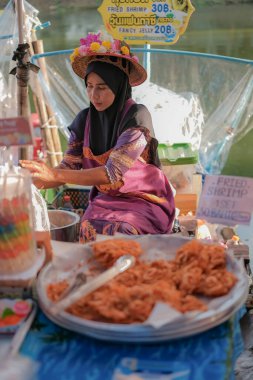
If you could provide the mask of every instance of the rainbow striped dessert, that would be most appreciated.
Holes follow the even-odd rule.
[[[18,273],[25,271],[32,267],[35,261],[34,245],[33,236],[33,232],[30,217],[28,198],[24,195],[14,197],[11,199],[4,198],[0,200],[0,275]]]

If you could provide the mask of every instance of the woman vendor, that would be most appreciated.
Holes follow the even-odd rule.
[[[127,234],[166,234],[171,232],[175,211],[173,194],[169,183],[162,171],[157,152],[157,141],[153,136],[153,130],[151,116],[145,105],[135,103],[131,96],[132,86],[137,86],[144,82],[147,77],[146,71],[140,64],[137,57],[132,54],[129,47],[124,41],[116,40],[107,35],[89,33],[87,37],[80,40],[81,46],[75,49],[71,57],[72,68],[77,75],[84,79],[85,84],[90,103],[89,107],[80,112],[69,127],[70,135],[67,150],[61,163],[57,168],[51,168],[42,162],[24,160],[20,161],[22,167],[27,168],[32,174],[34,182],[38,188],[46,188],[55,187],[68,183],[92,187],[90,194],[89,204],[82,218],[80,230],[80,243],[95,239],[96,233],[110,235],[116,232]]]

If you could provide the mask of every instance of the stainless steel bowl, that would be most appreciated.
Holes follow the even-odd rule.
[[[79,231],[80,223],[80,216],[73,212],[68,211],[64,210],[59,210],[48,210],[48,214],[50,223],[50,228],[51,238],[54,240],[70,242],[74,242],[78,240]]]

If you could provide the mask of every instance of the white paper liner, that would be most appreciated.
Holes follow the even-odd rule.
[[[80,261],[85,259],[87,255],[87,251],[88,247],[77,243],[66,242],[51,240],[52,249],[54,253],[52,261],[52,265],[57,269],[61,271],[65,271],[70,270],[73,266],[77,265]]]

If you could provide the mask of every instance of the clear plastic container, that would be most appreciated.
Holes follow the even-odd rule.
[[[35,254],[36,250],[36,246],[34,237],[33,220],[31,198],[31,179],[30,174],[27,170],[17,167],[5,165],[7,166],[0,166],[0,276],[5,275],[19,273],[26,271],[34,265],[36,258]]]
[[[198,156],[197,152],[192,150],[191,144],[187,143],[179,143],[171,145],[163,144],[159,144],[158,149],[158,153],[162,166],[163,171],[170,182],[175,189],[177,193],[193,193],[193,176],[195,172],[195,166],[198,161]]]

